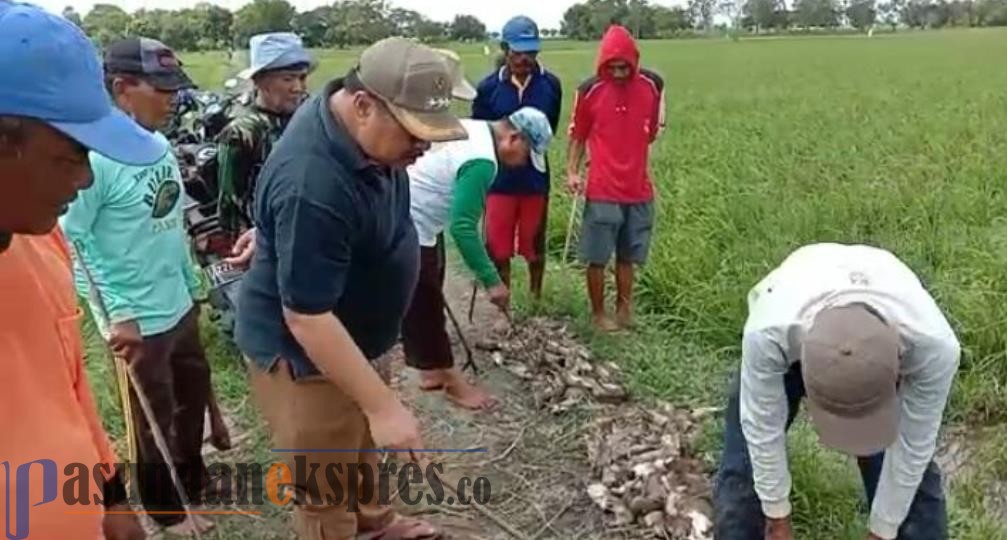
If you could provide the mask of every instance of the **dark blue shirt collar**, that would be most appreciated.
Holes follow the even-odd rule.
[[[374,165],[362,151],[339,118],[330,111],[328,104],[331,96],[343,88],[343,79],[339,78],[329,82],[318,97],[317,110],[323,126],[326,137],[333,147],[333,151],[347,158],[354,170],[362,170],[370,168]]]
[[[506,63],[499,68],[498,75],[500,82],[510,82],[511,76]],[[531,72],[532,78],[538,75],[542,75],[546,72],[544,65],[540,61],[536,61],[536,69]]]

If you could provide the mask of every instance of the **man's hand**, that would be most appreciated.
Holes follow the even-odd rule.
[[[105,513],[103,524],[103,532],[106,540],[145,540],[147,536],[138,519],[136,514]],[[131,511],[128,505],[117,505],[107,509],[111,512],[120,512]]]
[[[394,450],[401,460],[405,461],[420,462],[422,455],[415,450],[422,449],[422,440],[420,434],[419,424],[414,415],[398,400],[394,399],[384,407],[369,415],[368,419],[371,435],[376,447]]]
[[[793,540],[793,533],[790,518],[787,517],[778,519],[765,518],[765,540]]]
[[[110,347],[116,356],[128,362],[135,358],[142,348],[143,340],[138,324],[134,321],[128,321],[124,322],[112,324],[109,340]]]
[[[497,306],[502,311],[506,314],[509,310],[509,301],[510,295],[509,290],[505,284],[501,283],[487,289],[487,292],[490,302]]]
[[[583,190],[583,181],[581,177],[578,173],[574,172],[568,172],[567,184],[567,188],[571,195],[580,195]]]
[[[236,241],[232,249],[233,257],[224,259],[225,262],[237,267],[247,267],[255,252],[256,246],[256,228],[251,228],[243,233]]]

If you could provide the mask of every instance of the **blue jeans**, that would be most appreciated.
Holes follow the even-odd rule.
[[[753,475],[746,441],[740,423],[740,376],[736,376],[729,395],[726,417],[723,454],[714,487],[715,528],[713,537],[717,540],[764,540],[764,516],[753,483]],[[923,476],[922,481],[905,520],[899,530],[898,540],[944,540],[948,538],[946,505],[941,482],[941,473],[936,463],[931,462]],[[788,407],[787,429],[791,425],[799,409],[800,400],[806,395],[799,363],[796,363],[784,376]],[[869,508],[873,501],[882,468],[884,452],[870,456],[857,458]]]
[[[239,279],[222,286],[210,293],[210,304],[216,309],[217,325],[229,339],[233,339],[235,319],[238,306],[238,302],[240,290],[241,280]]]

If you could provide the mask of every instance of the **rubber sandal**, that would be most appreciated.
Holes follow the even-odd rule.
[[[421,391],[426,392],[432,392],[442,390],[444,389],[444,383],[435,384],[429,385],[425,385],[421,382],[418,386]]]
[[[415,518],[399,517],[394,520],[391,524],[379,531],[358,535],[356,540],[436,540],[444,538],[443,533],[430,523],[424,520]],[[414,531],[425,526],[434,530],[434,533],[429,535],[415,534],[408,534],[412,531]]]

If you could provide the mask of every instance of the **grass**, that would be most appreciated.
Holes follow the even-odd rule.
[[[862,242],[886,247],[908,262],[934,293],[962,340],[965,354],[947,413],[949,424],[996,427],[1006,420],[1007,223],[1002,212],[1007,200],[1007,72],[1000,67],[1007,54],[1007,32],[1000,30],[962,30],[874,36],[648,42],[641,45],[645,65],[663,74],[667,82],[668,128],[651,152],[651,170],[658,189],[658,224],[651,259],[640,277],[641,327],[632,337],[598,338],[586,330],[585,301],[579,270],[554,264],[547,278],[545,313],[574,317],[593,347],[603,355],[624,359],[635,392],[691,405],[720,405],[728,376],[737,366],[739,333],[744,321],[746,291],[796,246],[817,241]],[[865,535],[859,480],[854,464],[819,448],[811,431],[799,425],[791,441],[795,513],[802,539],[860,539]],[[1007,538],[990,495],[1007,476],[1005,435],[975,441],[982,465],[956,481],[949,495],[953,538],[971,540]],[[564,82],[566,119],[574,88],[593,71],[596,44],[549,42],[541,58]],[[234,404],[248,395],[243,377],[224,343],[210,338],[217,388],[225,402]],[[243,66],[241,56],[229,63],[223,52],[185,56],[187,69],[204,87],[218,87]],[[554,260],[563,243],[570,202],[558,174],[554,176],[549,243]],[[313,89],[352,66],[357,51],[316,51],[320,64],[310,81]],[[90,362],[92,381],[113,435],[121,434],[102,362]],[[477,45],[457,46],[472,81],[490,69],[491,62]],[[719,443],[719,423],[712,422],[703,450],[715,464]],[[564,135],[553,149],[552,163],[563,163]],[[528,302],[522,291],[516,303],[527,314]]]

